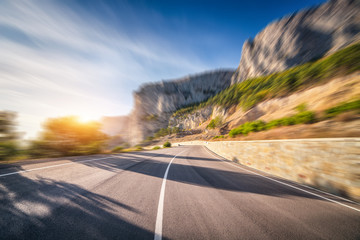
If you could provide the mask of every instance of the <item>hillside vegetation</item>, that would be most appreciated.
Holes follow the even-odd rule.
[[[211,98],[204,102],[177,110],[173,115],[175,117],[180,117],[191,113],[196,110],[209,105],[219,105],[225,107],[229,107],[235,105],[239,105],[245,110],[249,109],[264,100],[288,95],[296,91],[299,91],[314,85],[324,83],[334,77],[339,76],[346,75],[354,72],[360,70],[360,44],[358,43],[341,50],[327,57],[294,67],[284,71],[265,76],[247,79],[247,80],[233,85]]]
[[[279,119],[275,119],[267,123],[265,121],[259,120],[254,121],[245,123],[233,129],[229,133],[229,137],[234,137],[241,134],[246,136],[249,132],[256,132],[263,131],[283,126],[288,126],[300,124],[309,124],[335,117],[343,113],[353,111],[360,115],[360,100],[355,100],[349,102],[341,103],[334,107],[325,110],[322,118],[316,118],[316,114],[314,112],[306,110],[306,105],[300,105],[297,107],[298,113],[292,116]]]

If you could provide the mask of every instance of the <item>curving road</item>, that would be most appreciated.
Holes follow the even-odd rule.
[[[264,176],[248,168],[221,160],[202,146],[183,146],[161,150],[142,152],[67,158],[51,160],[31,161],[0,167],[0,239],[360,239],[360,206],[356,203],[290,182],[270,176]]]

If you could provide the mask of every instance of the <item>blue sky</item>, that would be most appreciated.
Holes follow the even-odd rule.
[[[236,68],[240,60],[242,44],[248,37],[253,37],[269,23],[295,11],[324,2],[315,0],[293,1],[266,1],[262,0],[242,1],[112,1],[83,1],[64,0],[60,1],[42,0],[2,0],[0,6],[0,109],[18,112],[18,129],[26,134],[25,138],[34,138],[46,118],[77,114],[83,120],[96,120],[104,116],[124,115],[130,113],[133,103],[132,94],[142,83],[177,78],[190,74],[220,68]]]

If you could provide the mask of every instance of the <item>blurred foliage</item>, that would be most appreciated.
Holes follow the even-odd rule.
[[[226,137],[223,135],[216,135],[218,136],[214,136],[213,139],[220,139],[221,137],[221,139]]]
[[[230,138],[231,137],[234,137],[239,134],[246,135],[251,132],[256,132],[261,131],[266,129],[266,124],[265,122],[260,120],[258,120],[251,122],[247,122],[241,125],[236,128],[232,129],[229,133]]]
[[[79,121],[77,117],[71,116],[66,116],[68,117],[52,118],[47,120],[43,126],[44,129],[39,140],[33,141],[30,143],[29,152],[30,156],[35,157],[52,157],[76,155],[83,155],[100,153],[106,139],[106,135],[101,132],[101,126],[98,122],[92,121],[94,122],[83,123]]]
[[[213,129],[222,125],[222,118],[219,116],[216,117],[210,121],[210,122],[207,126],[207,128],[212,129]]]
[[[300,104],[294,108],[300,113],[301,112],[303,112],[307,110],[307,106],[306,103],[301,103],[303,104]]]
[[[149,136],[145,138],[146,139],[142,141],[141,140],[140,145],[145,146],[151,144],[151,142],[156,138],[153,136]]]
[[[111,152],[116,153],[123,152],[121,151],[125,148],[121,146],[118,146],[114,148],[111,150]]]
[[[5,160],[9,158],[13,157],[19,154],[19,148],[17,142],[13,141],[0,141],[0,160]]]
[[[0,111],[0,160],[6,160],[10,158],[12,158],[22,153],[19,146],[18,141],[19,135],[20,134],[15,131],[16,124],[15,120],[17,116],[18,115],[14,112],[8,111]]]
[[[171,128],[162,128],[154,134],[154,137],[152,139],[161,137],[173,134],[179,133],[180,129],[178,127],[175,127]]]
[[[167,143],[166,141],[163,145],[164,148],[168,148],[171,147],[171,143],[167,141]]]
[[[292,93],[296,91],[304,89],[312,85],[322,83],[329,80],[333,77],[345,75],[360,70],[360,44],[354,44],[339,51],[327,57],[300,65],[281,72],[271,74],[266,76],[262,76],[248,79],[242,82],[232,85],[206,101],[198,104],[191,105],[176,111],[173,116],[179,116],[183,118],[194,111],[209,105],[218,105],[228,107],[235,105],[239,105],[245,110],[247,110],[264,100],[272,98],[284,96]]]
[[[151,114],[146,116],[145,115],[144,120],[149,121],[154,121],[158,119],[158,116],[154,114]]]
[[[185,116],[200,108],[205,106],[205,102],[201,102],[203,103],[197,103],[189,105],[183,108],[181,108],[174,112],[172,116],[175,117],[177,117],[181,119],[187,117]]]
[[[342,103],[334,107],[325,110],[325,116],[328,118],[334,117],[344,112],[352,111],[354,110],[358,110],[360,114],[360,100],[356,100],[350,102]]]
[[[16,123],[15,120],[17,116],[18,115],[14,112],[8,111],[0,111],[0,142],[7,141],[12,141],[16,140],[19,136],[19,135],[15,130]]]
[[[234,137],[241,134],[246,135],[251,132],[257,132],[266,130],[278,127],[299,124],[308,124],[316,122],[315,113],[310,111],[304,111],[290,117],[286,117],[279,119],[273,120],[267,123],[261,120],[251,121],[253,122],[247,122],[233,129],[229,132],[229,137]]]
[[[153,136],[149,136],[144,140],[148,142],[154,140],[154,137]]]
[[[276,127],[293,125],[298,124],[308,124],[316,122],[316,120],[315,113],[311,111],[304,111],[290,117],[286,117],[279,119],[273,120],[267,123],[266,125],[266,129],[271,129]]]
[[[151,149],[156,150],[160,149],[160,146],[155,146]]]

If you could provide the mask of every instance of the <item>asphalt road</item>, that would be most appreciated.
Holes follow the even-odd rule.
[[[162,239],[360,239],[360,206],[349,201],[277,178],[259,175],[252,170],[233,163],[223,161],[201,146],[182,146],[174,148],[143,152],[68,158],[52,160],[32,161],[26,163],[3,166],[0,169],[0,239]]]

